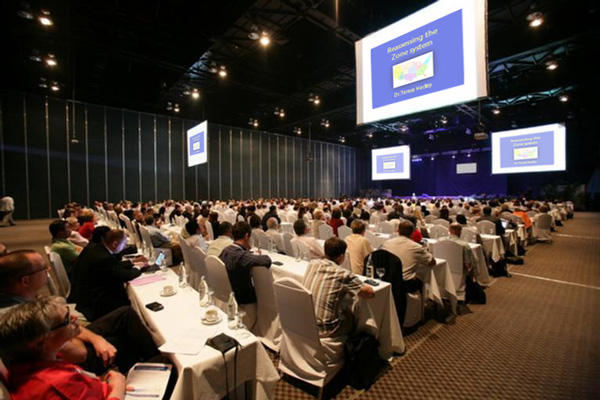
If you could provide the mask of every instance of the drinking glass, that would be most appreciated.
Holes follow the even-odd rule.
[[[250,334],[248,330],[243,321],[243,319],[246,315],[246,312],[242,310],[238,310],[237,317],[237,321],[238,323],[236,331],[236,336],[239,338],[246,338],[250,336]]]
[[[386,271],[385,268],[381,267],[377,267],[379,268],[376,268],[376,273],[380,281],[382,281],[382,277],[384,276]]]

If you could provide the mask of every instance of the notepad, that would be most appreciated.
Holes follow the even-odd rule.
[[[148,275],[146,276],[142,276],[130,281],[131,284],[135,286],[141,286],[160,281],[167,279],[163,276],[159,275]]]

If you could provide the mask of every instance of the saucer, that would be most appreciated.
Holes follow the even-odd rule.
[[[160,292],[160,296],[165,297],[169,297],[174,295],[178,292],[175,290],[173,290],[173,291],[169,293],[165,293],[162,289]]]
[[[214,325],[220,323],[222,320],[222,318],[219,314],[218,318],[213,321],[205,320],[207,319],[203,318],[201,320],[202,324],[207,325]]]

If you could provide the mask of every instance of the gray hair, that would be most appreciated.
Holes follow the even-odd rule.
[[[278,224],[277,218],[271,217],[267,220],[266,224],[268,229],[273,229],[277,228]]]
[[[50,296],[48,297],[42,297],[34,301],[18,305],[11,308],[6,312],[0,316],[0,357],[5,361],[20,361],[35,358],[37,352],[30,345],[38,339],[43,338],[51,332],[52,326],[59,322],[61,318],[60,309],[66,305],[65,299],[58,296]]]

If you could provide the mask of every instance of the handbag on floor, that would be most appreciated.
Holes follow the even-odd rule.
[[[377,377],[381,370],[387,363],[380,358],[378,350],[380,343],[374,336],[364,333],[359,333],[347,339],[344,345],[345,357],[345,363],[344,367],[348,378],[348,382],[355,390],[367,389],[375,382]]]

